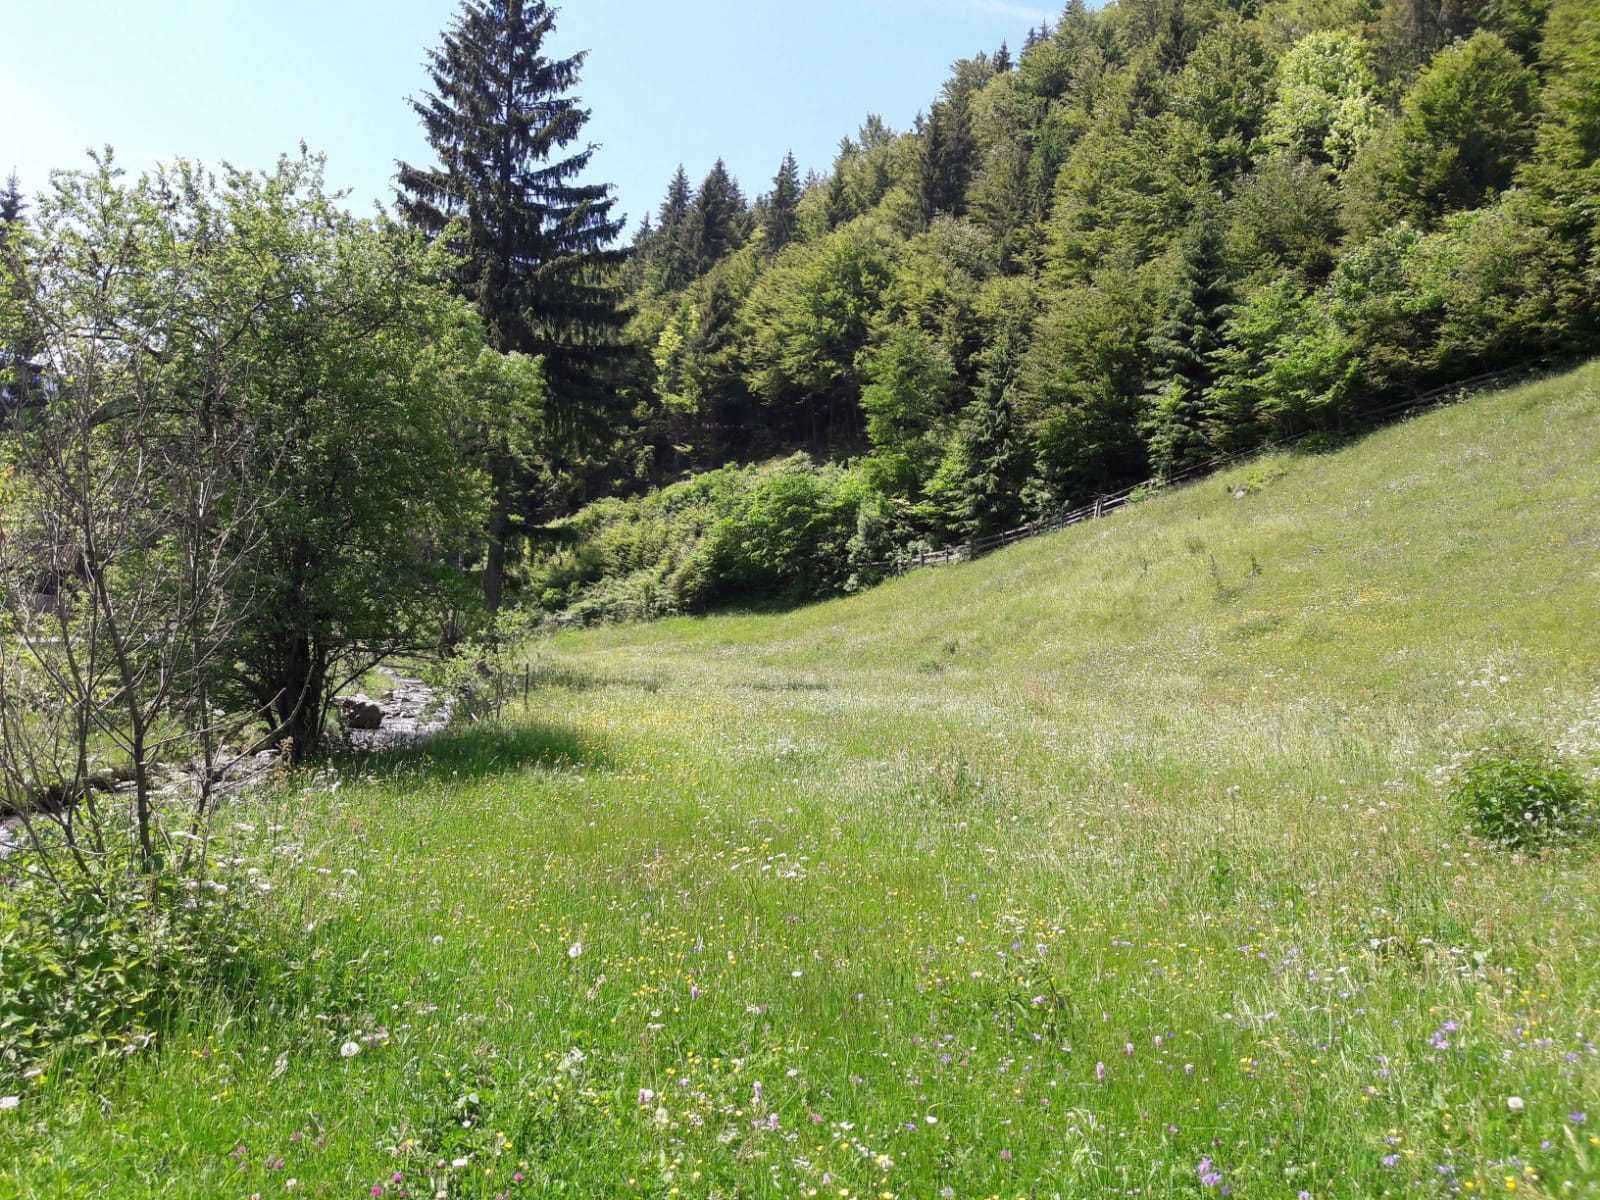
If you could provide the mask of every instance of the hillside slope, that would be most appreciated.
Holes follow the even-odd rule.
[[[0,1125],[0,1196],[205,1198],[261,1194],[492,1197],[1155,1197],[1600,1196],[1600,861],[1580,852],[1523,860],[1469,841],[1446,803],[1440,768],[1508,721],[1593,763],[1600,748],[1600,364],[1415,419],[1330,456],[1272,458],[1114,517],[956,568],[918,573],[857,597],[782,614],[686,619],[568,634],[540,649],[531,711],[267,804],[251,820],[282,915],[298,989],[245,1012],[199,1007],[155,1049],[93,1079],[49,1076]]]
[[[1338,454],[1269,456],[1090,526],[1039,539],[974,563],[918,573],[854,597],[775,616],[715,616],[599,630],[557,640],[561,652],[580,651],[586,663],[630,661],[637,653],[690,673],[705,658],[762,673],[801,672],[818,679],[880,675],[898,687],[907,668],[937,670],[919,689],[938,694],[1008,690],[1011,671],[1063,703],[1184,694],[1208,681],[1259,684],[1262,671],[1290,671],[1314,689],[1349,691],[1348,699],[1417,688],[1495,663],[1538,676],[1592,676],[1600,666],[1600,640],[1589,635],[1600,620],[1600,363],[1528,385],[1482,395],[1363,438]]]

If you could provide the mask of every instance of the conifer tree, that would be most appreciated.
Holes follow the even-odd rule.
[[[463,263],[457,287],[478,307],[495,349],[543,355],[550,387],[546,418],[553,453],[572,456],[608,428],[615,390],[606,386],[605,371],[626,354],[618,336],[625,322],[614,277],[628,250],[612,247],[624,224],[611,214],[615,203],[610,185],[580,182],[597,148],[579,141],[590,114],[572,94],[586,55],[552,58],[543,51],[557,14],[544,0],[463,0],[455,20],[427,61],[433,90],[410,102],[439,161],[434,167],[398,163],[398,206],[402,216],[429,237],[440,237],[457,218],[464,223],[458,251]],[[527,488],[511,462],[489,463],[496,490],[484,593],[492,610],[500,603],[506,544],[516,509],[526,507]]]
[[[14,171],[7,178],[4,189],[0,189],[0,236],[3,236],[4,228],[20,220],[26,205],[18,177]]]
[[[922,125],[920,148],[920,198],[924,219],[929,220],[941,213],[960,215],[965,211],[967,190],[973,174],[976,157],[976,147],[965,95],[934,104],[930,117]]]
[[[1224,342],[1224,330],[1232,298],[1226,272],[1222,223],[1214,211],[1203,211],[1173,250],[1173,272],[1167,288],[1164,318],[1157,324],[1147,344],[1152,363],[1149,407],[1144,424],[1152,462],[1159,474],[1166,477],[1203,462],[1211,455],[1206,394],[1215,380],[1215,355]]]
[[[993,57],[992,62],[994,73],[998,75],[1008,73],[1013,69],[1014,65],[1008,42],[1003,41],[1000,47]]]
[[[696,247],[690,220],[695,196],[684,167],[681,163],[669,184],[667,193],[658,211],[657,232],[651,278],[656,287],[663,291],[676,291],[687,285],[695,276]]]
[[[723,160],[718,159],[696,195],[690,223],[695,241],[695,261],[698,274],[703,274],[739,245],[745,233],[746,201],[739,186],[727,169]]]
[[[796,160],[792,152],[787,153],[774,180],[774,188],[767,200],[763,222],[765,246],[769,253],[776,254],[793,240],[798,228],[798,205],[801,192],[800,177]]]

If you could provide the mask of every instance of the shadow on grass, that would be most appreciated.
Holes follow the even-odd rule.
[[[469,779],[476,780],[527,769],[573,766],[605,766],[610,757],[602,744],[567,727],[532,723],[500,724],[486,723],[446,731],[413,745],[381,751],[342,753],[332,762],[337,768],[369,778]]]

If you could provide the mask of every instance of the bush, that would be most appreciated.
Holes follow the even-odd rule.
[[[867,562],[892,557],[894,533],[883,517],[882,499],[860,467],[817,464],[803,453],[770,463],[711,471],[636,499],[599,501],[563,523],[564,545],[536,551],[521,574],[524,593],[546,610],[573,621],[633,620],[700,611],[728,602],[805,601],[846,592]]]
[[[61,873],[52,884],[26,849],[4,863],[0,879],[0,1092],[12,1094],[51,1062],[82,1062],[108,1055],[132,1053],[153,1043],[186,1001],[201,993],[250,996],[261,982],[257,967],[271,959],[250,906],[243,898],[250,887],[242,872],[206,881],[166,872],[153,877],[110,869],[92,881],[79,873]]]
[[[1537,745],[1520,738],[1502,738],[1469,761],[1451,798],[1478,837],[1510,849],[1526,850],[1579,839],[1595,832],[1595,805],[1580,774]]]

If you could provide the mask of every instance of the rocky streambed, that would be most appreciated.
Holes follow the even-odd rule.
[[[391,690],[377,700],[361,695],[336,700],[335,708],[348,743],[353,749],[376,752],[412,745],[447,728],[454,714],[455,700],[416,678],[397,677]],[[261,783],[282,764],[275,752],[267,751],[239,761],[220,782],[219,791],[237,794]],[[161,768],[158,789],[167,796],[197,793],[197,778],[178,768]],[[0,858],[6,857],[20,845],[24,836],[20,818],[0,820]],[[132,784],[120,784],[107,790],[122,791]]]

